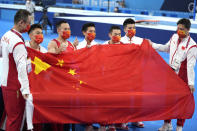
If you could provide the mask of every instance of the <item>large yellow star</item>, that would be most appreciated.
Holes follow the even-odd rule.
[[[75,72],[75,69],[70,69],[68,73],[74,76],[74,75],[78,74]]]
[[[58,60],[58,63],[55,65],[60,65],[60,67],[62,67],[64,63],[64,60]]]
[[[35,65],[34,73],[36,74],[39,74],[40,72],[45,71],[52,66],[48,64],[49,63],[44,62],[40,59],[38,57],[34,57],[34,61],[30,61]]]

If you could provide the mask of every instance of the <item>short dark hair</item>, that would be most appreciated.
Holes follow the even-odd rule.
[[[42,26],[39,24],[35,24],[31,25],[31,26],[28,32],[29,35],[33,30],[35,30],[37,28],[41,29],[42,31]]]
[[[125,29],[127,25],[130,24],[135,24],[135,21],[133,19],[129,18],[127,19],[123,22],[123,26]]]
[[[65,20],[60,20],[62,21],[58,21],[56,24],[56,28],[59,28],[60,27],[62,23],[69,23]]]
[[[89,26],[90,27],[95,27],[95,24],[93,23],[87,23],[83,25],[82,28],[82,32],[86,32]]]
[[[28,19],[29,18],[27,17],[31,15],[29,11],[22,9],[21,9],[17,11],[14,17],[14,24],[17,24],[20,20],[24,20],[22,21],[27,22]]]
[[[109,31],[109,33],[113,33],[111,32],[116,29],[117,30],[121,30],[121,28],[120,27],[116,25],[112,25]]]
[[[114,12],[119,13],[119,7],[115,7],[114,10]],[[115,9],[116,9],[116,10],[115,11]]]
[[[183,18],[181,19],[177,22],[177,25],[180,24],[184,25],[186,29],[187,28],[189,30],[191,26],[191,23],[189,19]]]

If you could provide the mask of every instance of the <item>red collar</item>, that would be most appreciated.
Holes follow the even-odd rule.
[[[186,46],[186,49],[188,47],[191,37],[189,36]],[[179,41],[179,40],[178,38],[177,47],[178,47],[180,43],[181,43],[183,39]]]

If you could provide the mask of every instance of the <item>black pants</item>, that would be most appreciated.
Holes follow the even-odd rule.
[[[1,119],[3,114],[4,108],[3,96],[2,92],[2,88],[0,86],[0,121]]]

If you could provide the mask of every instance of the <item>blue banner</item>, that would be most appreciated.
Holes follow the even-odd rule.
[[[148,0],[148,3],[147,0],[125,0],[126,9],[127,8],[133,9],[146,10],[154,10],[152,11],[159,10],[170,11],[187,12],[193,12],[194,4],[194,0]]]

